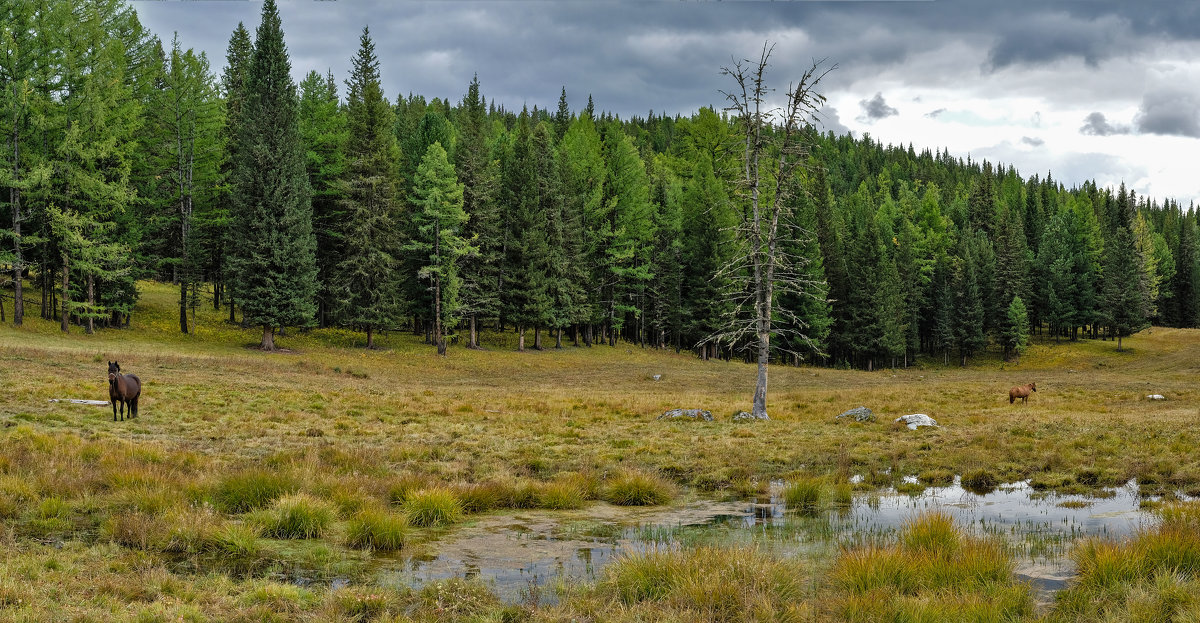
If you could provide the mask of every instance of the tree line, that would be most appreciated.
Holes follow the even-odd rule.
[[[414,330],[444,354],[452,340],[477,349],[480,330],[515,330],[520,348],[627,343],[695,352],[699,357],[759,357],[760,339],[728,328],[746,320],[752,269],[740,231],[754,205],[745,188],[748,125],[744,112],[704,108],[688,116],[649,113],[625,119],[587,105],[574,111],[563,88],[556,109],[511,110],[486,98],[476,77],[457,101],[412,94],[386,98],[373,41],[364,27],[348,79],[313,72],[294,84],[278,10],[267,0],[255,34],[240,25],[230,37],[224,70],[217,77],[205,55],[150,35],[123,0],[54,0],[0,3],[0,265],[7,268],[0,290],[20,325],[31,291],[39,293],[41,316],[86,329],[129,324],[137,298],[136,280],[150,278],[179,285],[179,330],[190,333],[200,304],[227,310],[229,320],[262,329],[265,349],[283,327],[347,327],[363,332],[369,347],[381,331]],[[783,209],[777,237],[782,274],[804,288],[782,288],[752,306],[771,311],[771,360],[873,368],[906,365],[921,356],[962,362],[989,347],[1013,357],[1036,331],[1060,339],[1120,339],[1152,323],[1191,328],[1200,320],[1200,256],[1196,209],[1087,183],[1067,189],[1048,174],[1024,178],[1012,167],[820,131],[808,125],[802,162],[765,172],[762,192],[778,194]],[[766,136],[786,130],[767,123]]]

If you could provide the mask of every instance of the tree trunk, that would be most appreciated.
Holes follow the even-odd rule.
[[[477,323],[476,315],[471,315],[469,320],[470,334],[470,340],[468,348],[473,349],[479,349],[480,347],[478,342]]]
[[[51,312],[52,303],[49,296],[51,291],[50,271],[44,269],[40,271],[41,273],[41,280],[42,284],[41,291],[41,318],[48,320],[52,320],[53,316]],[[48,263],[42,266],[49,268]]]
[[[1122,352],[1122,338],[1120,333],[1118,331],[1117,335],[1118,339],[1117,352]]]
[[[261,345],[261,349],[265,351],[275,351],[276,349],[274,342],[274,332],[272,327],[265,325],[263,327],[263,335]]]
[[[536,325],[535,329],[534,350],[543,350],[542,345],[541,336],[540,325]]]
[[[562,328],[558,327],[556,330],[556,340],[555,349],[562,349]]]
[[[95,306],[94,285],[94,276],[89,274],[87,278],[88,313],[86,321],[86,333],[90,335],[94,333],[94,317],[93,315]]]
[[[518,352],[524,352],[525,348],[525,328],[518,328],[519,339],[518,342]]]
[[[434,330],[438,356],[446,356],[447,348],[441,314],[440,283],[440,277],[435,279],[434,297],[435,301],[434,317]]]
[[[180,282],[179,319],[180,323],[180,329],[183,334],[188,334],[189,330],[187,318],[187,286],[186,281],[181,279]]]
[[[23,258],[20,243],[21,235],[20,226],[21,222],[20,217],[19,191],[14,188],[10,190],[10,199],[12,207],[13,217],[14,256],[13,263],[13,285],[14,307],[13,317],[14,327],[23,325],[24,309],[22,273],[23,275]]]
[[[235,301],[231,295],[228,299],[229,318],[228,321],[231,325],[232,324],[236,323],[235,310]]]
[[[69,333],[68,324],[68,307],[69,295],[68,291],[69,283],[69,274],[68,259],[65,254],[63,257],[62,276],[62,285],[61,328],[62,332]]]
[[[368,326],[366,329],[367,338],[367,342],[366,349],[375,349],[374,336],[374,330],[372,326]]]

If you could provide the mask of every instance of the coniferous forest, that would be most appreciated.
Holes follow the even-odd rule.
[[[30,312],[61,322],[63,332],[136,324],[137,280],[151,279],[178,284],[180,332],[192,332],[199,305],[227,311],[229,321],[262,329],[266,349],[280,330],[335,326],[361,331],[368,347],[380,331],[412,331],[445,354],[450,343],[477,349],[481,330],[518,331],[521,349],[626,344],[693,351],[698,357],[751,358],[751,339],[721,339],[743,293],[735,229],[749,208],[741,185],[745,142],[737,117],[721,109],[620,119],[584,94],[561,92],[556,109],[514,109],[487,97],[485,85],[473,78],[455,98],[383,93],[379,65],[402,60],[379,58],[366,27],[349,76],[311,73],[295,85],[277,9],[267,0],[260,25],[231,32],[224,69],[218,76],[206,56],[150,35],[122,0],[54,0],[0,3],[0,269],[0,297],[16,325]],[[959,364],[986,350],[1014,357],[1035,333],[1059,340],[1120,339],[1151,324],[1193,328],[1200,320],[1200,220],[1194,207],[1088,183],[1067,188],[1047,172],[1019,172],[1009,165],[809,129],[806,160],[777,186],[789,188],[780,244],[812,296],[781,290],[773,302],[772,361],[869,368],[904,366],[919,358]]]

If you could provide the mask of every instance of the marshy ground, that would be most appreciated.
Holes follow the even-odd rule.
[[[364,351],[364,336],[336,329],[278,337],[283,354],[258,353],[256,332],[221,323],[222,313],[201,309],[196,335],[179,335],[172,287],[147,283],[131,328],[62,336],[56,323],[28,317],[24,328],[0,327],[0,621],[415,620],[421,621],[694,620],[1172,620],[1200,622],[1200,512],[1190,500],[1200,494],[1200,396],[1194,382],[1200,363],[1200,331],[1153,328],[1125,340],[1126,353],[1109,341],[1037,342],[1017,365],[983,357],[966,368],[936,364],[872,372],[776,366],[771,369],[770,422],[731,423],[729,415],[746,407],[754,384],[754,367],[625,345],[516,353],[514,335],[486,335],[484,352],[453,348],[445,359],[409,333],[383,335],[378,350]],[[139,419],[113,423],[109,408],[48,401],[55,398],[105,399],[106,361],[115,359],[145,383]],[[675,406],[709,409],[716,422],[658,422],[654,417]],[[1005,495],[1019,497],[1002,521],[962,513]],[[941,426],[910,431],[890,421],[908,413],[929,413]],[[880,421],[849,424],[833,416],[859,404],[873,408]],[[1039,388],[1027,405],[1009,405],[1008,388],[1034,380]],[[1038,528],[1050,508],[1077,518],[1065,531]],[[1061,576],[1050,595],[1035,580],[1039,563]],[[509,561],[462,562],[481,551]],[[516,584],[496,584],[501,568],[514,572]]]

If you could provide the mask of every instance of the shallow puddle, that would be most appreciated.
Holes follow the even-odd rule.
[[[455,577],[481,580],[506,601],[536,600],[545,603],[554,600],[553,586],[558,582],[595,581],[605,565],[624,552],[701,543],[724,544],[755,544],[788,555],[822,558],[832,556],[839,546],[890,539],[907,520],[927,511],[940,510],[953,516],[959,525],[976,534],[997,535],[1009,543],[1017,556],[1017,576],[1032,583],[1041,602],[1066,585],[1073,572],[1066,554],[1075,539],[1087,536],[1119,538],[1129,535],[1151,520],[1150,514],[1138,509],[1142,500],[1134,483],[1091,497],[1037,492],[1024,483],[1007,484],[984,496],[970,493],[957,484],[945,487],[932,487],[916,495],[882,492],[857,496],[851,506],[806,517],[785,512],[777,494],[756,503],[697,501],[668,507],[630,508],[598,503],[577,511],[532,511],[481,517],[400,556],[382,559],[384,582],[412,586]]]

